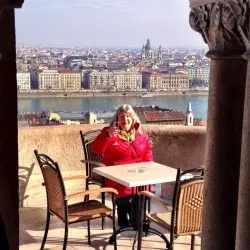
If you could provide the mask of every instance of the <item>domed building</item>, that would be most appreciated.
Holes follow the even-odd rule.
[[[142,63],[147,64],[153,65],[156,64],[160,64],[162,63],[162,59],[161,44],[159,47],[156,54],[155,52],[154,54],[154,50],[151,48],[150,39],[147,39],[146,45],[144,45],[142,46],[141,55],[141,59]]]

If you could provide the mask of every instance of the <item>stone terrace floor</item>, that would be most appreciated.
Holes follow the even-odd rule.
[[[101,228],[101,219],[91,220],[91,246],[88,245],[87,240],[87,227],[86,222],[69,225],[68,238],[68,245],[67,249],[71,250],[72,249],[86,249],[109,250],[113,249],[113,246],[108,244],[108,239],[112,233],[111,220],[106,218],[104,231]],[[19,245],[19,250],[31,250],[40,249],[41,244],[43,237],[46,220],[46,208],[37,208],[25,207],[20,209],[20,222]],[[44,249],[62,249],[64,233],[64,224],[54,216],[52,216],[46,244]],[[143,237],[142,250],[149,250],[166,249],[165,244],[159,236],[154,235],[150,235],[147,237]],[[132,249],[132,246],[135,233],[133,232],[125,232],[117,237],[118,250],[125,250]],[[180,236],[175,242],[175,250],[189,250],[191,238],[190,236]],[[197,235],[195,250],[200,250],[201,239]],[[154,224],[151,225],[162,232],[169,238],[169,232],[168,232]],[[152,204],[152,211],[159,211],[160,209],[156,204]],[[110,205],[110,201],[108,200],[106,205]]]

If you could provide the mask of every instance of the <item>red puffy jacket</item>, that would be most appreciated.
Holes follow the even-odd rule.
[[[92,143],[91,148],[92,151],[103,156],[102,161],[106,166],[127,164],[139,162],[146,162],[153,161],[153,157],[150,143],[148,138],[145,132],[137,132],[135,139],[132,143],[121,139],[118,136],[108,137],[107,131],[108,127],[104,127],[102,131]],[[122,197],[130,195],[132,192],[131,188],[127,187],[106,178],[105,182],[105,186],[115,188],[119,193],[116,197]]]

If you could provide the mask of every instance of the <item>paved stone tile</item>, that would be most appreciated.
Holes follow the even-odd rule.
[[[90,249],[105,250],[109,250],[113,249],[113,245],[108,245],[108,239],[112,233],[111,220],[106,217],[105,224],[105,229],[101,230],[101,219],[98,219],[91,221],[91,247],[87,243],[87,231],[86,222],[79,223],[70,225],[68,233],[68,245],[67,249],[71,250]],[[28,207],[20,209],[20,231],[19,250],[29,250],[40,249],[45,227],[46,219],[46,208],[32,208]],[[46,242],[45,249],[62,249],[64,234],[64,224],[53,215],[51,218],[50,228]],[[159,236],[151,235],[147,237],[143,237],[142,248],[144,250],[154,250],[165,249],[165,243]],[[132,249],[135,232],[125,232],[117,237],[118,250],[125,250]],[[190,248],[191,236],[181,236],[175,242],[175,250],[189,250]],[[164,233],[167,238],[169,238],[169,232],[156,225],[152,224],[153,227]],[[196,245],[195,250],[200,250],[200,237],[196,237]],[[152,204],[152,210],[160,210],[160,208],[154,204]],[[108,205],[110,205],[110,201],[107,201]]]

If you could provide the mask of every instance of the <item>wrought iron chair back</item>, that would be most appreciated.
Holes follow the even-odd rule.
[[[66,220],[67,214],[67,203],[64,198],[66,195],[64,183],[62,179],[62,176],[58,165],[57,162],[55,162],[48,156],[44,154],[38,154],[38,150],[35,150],[35,154],[39,164],[44,180],[43,186],[44,185],[46,189],[47,199],[47,203],[49,212],[59,217],[64,221]]]
[[[84,159],[87,161],[82,161],[85,163],[86,171],[86,176],[88,176],[88,178],[85,183],[85,189],[88,190],[90,185],[99,185],[100,187],[104,187],[104,178],[94,173],[93,172],[93,168],[97,167],[98,164],[101,164],[102,156],[91,151],[91,144],[100,133],[102,129],[94,129],[96,130],[91,130],[84,133],[80,130],[80,135],[82,143],[84,155]],[[102,203],[105,204],[105,194],[103,193],[102,192],[101,197]],[[102,229],[104,229],[105,219],[103,216],[102,221]],[[90,199],[86,195],[85,200],[86,200]]]
[[[90,148],[91,144],[99,134],[101,131],[101,129],[96,129],[83,133],[80,129],[80,133],[83,149],[84,155],[84,159],[100,163],[102,159],[102,155],[96,154],[90,150],[92,149]],[[102,186],[102,180],[100,176],[93,173],[93,168],[97,166],[89,162],[87,162],[85,163],[86,167],[86,175],[89,177],[87,181],[86,182],[86,189],[89,189],[89,185],[96,184],[100,186]]]
[[[176,215],[175,224],[175,234],[178,234],[201,231],[201,215],[203,203],[203,190],[204,182],[203,177],[204,173],[202,171],[200,175],[194,176],[193,178],[185,180],[180,180],[176,182],[177,187],[176,188],[176,202],[175,206],[176,212],[174,215],[174,218]],[[185,176],[185,172],[180,173],[180,177]]]
[[[176,179],[172,206],[173,206],[171,218],[171,228],[170,241],[173,245],[174,237],[181,235],[189,234],[194,235],[201,232],[202,226],[202,216],[203,198],[204,176],[204,167],[199,167],[185,171],[181,171],[181,169],[178,169]]]

